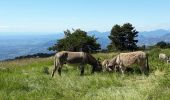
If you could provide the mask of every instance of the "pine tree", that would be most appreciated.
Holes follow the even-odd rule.
[[[107,47],[110,47],[107,49],[115,47],[117,50],[122,50],[120,51],[124,50],[127,50],[132,51],[137,49],[137,45],[136,45],[138,41],[139,40],[134,39],[139,35],[137,35],[138,33],[132,25],[133,24],[127,23],[126,22],[123,26],[117,25],[117,24],[113,26],[113,27],[111,31],[109,38],[111,40],[111,44]]]

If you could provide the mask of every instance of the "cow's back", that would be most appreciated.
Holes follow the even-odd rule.
[[[140,62],[144,62],[146,58],[146,53],[141,51],[136,51],[136,52],[122,53],[121,53],[117,56],[116,63],[120,64],[121,63],[125,66],[129,66],[130,68],[130,65]]]
[[[84,57],[85,59],[86,53],[82,52],[68,52],[67,62],[70,63],[79,63],[83,61],[84,59],[85,61]]]

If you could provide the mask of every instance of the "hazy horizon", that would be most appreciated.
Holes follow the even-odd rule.
[[[0,36],[18,36],[29,35],[27,36],[32,35],[30,36],[34,35],[36,36],[37,35],[51,35],[64,34],[63,30],[62,32],[0,32]],[[155,30],[141,31],[139,31],[139,33],[142,32],[147,32],[158,31],[162,31],[160,30],[165,31],[166,31],[170,32],[170,30],[162,29],[155,29]],[[96,31],[101,33],[108,32],[111,30],[105,31],[91,30],[87,31],[85,30],[83,30],[87,32]]]

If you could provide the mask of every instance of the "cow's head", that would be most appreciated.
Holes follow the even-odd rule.
[[[98,58],[95,66],[95,71],[102,71],[102,67],[101,60],[102,59]]]

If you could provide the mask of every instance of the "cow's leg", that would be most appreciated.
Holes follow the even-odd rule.
[[[124,76],[125,68],[124,66],[120,65],[119,67],[121,71],[123,76]]]
[[[167,61],[167,65],[170,61],[169,58]]]
[[[119,72],[120,70],[118,69],[120,69],[118,65],[115,65],[114,68],[114,72]]]
[[[117,68],[115,66],[114,70],[115,74],[117,72]]]
[[[148,75],[148,72],[147,67],[143,66],[140,66],[141,73],[147,75]]]
[[[95,70],[95,67],[93,65],[92,68],[91,74],[93,74]]]
[[[57,68],[58,67],[54,66],[54,69],[53,69],[51,77],[53,77],[55,72],[56,72]]]
[[[64,64],[66,64],[66,62],[61,62],[60,60],[59,66],[57,70],[58,70],[58,73],[61,77],[61,71]]]
[[[144,68],[144,73],[147,77],[149,75],[149,71],[146,65]]]
[[[144,69],[143,66],[140,66],[140,69],[141,73],[144,73]]]
[[[53,77],[55,72],[56,72],[58,65],[56,58],[55,57],[54,64],[54,68],[53,68],[51,77]]]
[[[58,73],[61,77],[61,68],[62,70],[61,65],[58,69]]]
[[[108,71],[111,72],[113,70],[109,67],[108,66]]]
[[[55,72],[56,72],[57,69],[58,71],[58,73],[61,77],[61,66],[57,66],[59,65],[55,66],[54,67],[54,68],[52,72],[52,77],[53,77]]]
[[[109,65],[107,63],[105,69],[106,70],[110,72],[113,70],[111,66],[107,66]]]
[[[54,69],[53,69],[51,77],[53,77],[55,72],[57,69],[55,66]]]
[[[64,63],[58,60],[56,61],[56,65],[54,69],[53,70],[52,78],[54,74],[57,69],[59,75],[61,76],[61,70]]]
[[[108,67],[108,65],[106,64],[102,66],[103,72],[106,72]]]
[[[106,73],[106,66],[103,66],[102,68],[104,73],[105,71]]]
[[[148,75],[149,72],[147,68],[146,62],[143,61],[143,64],[141,61],[140,65],[140,69],[142,74]]]
[[[80,75],[83,75],[84,73],[84,67],[81,63],[80,67],[80,71],[81,71]]]

